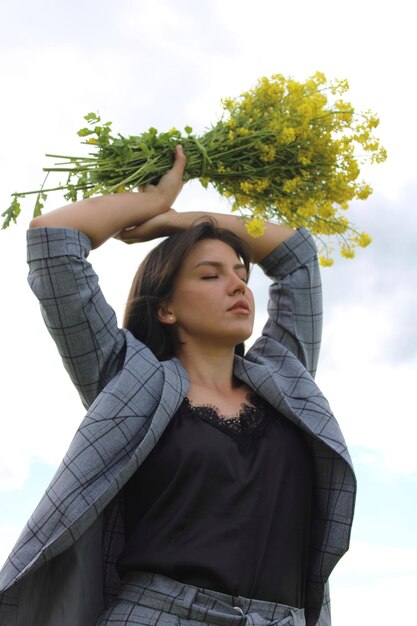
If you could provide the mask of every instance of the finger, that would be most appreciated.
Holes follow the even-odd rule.
[[[173,166],[172,169],[177,175],[182,176],[183,173],[186,165],[186,157],[183,151],[183,147],[180,144],[176,146],[175,157],[175,161]]]
[[[124,229],[115,235],[114,238],[118,239],[127,243],[137,238],[138,237],[138,233],[139,227],[137,226],[132,226]]]

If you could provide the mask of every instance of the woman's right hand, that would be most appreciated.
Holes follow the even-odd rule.
[[[186,163],[186,158],[181,145],[176,145],[175,160],[173,166],[167,173],[162,176],[157,185],[146,185],[140,189],[142,193],[154,193],[161,197],[163,203],[166,207],[166,210],[170,209],[181,190],[183,185],[182,178]]]
[[[176,149],[174,166],[167,173],[163,175],[157,185],[145,185],[140,188],[140,194],[154,194],[153,198],[149,195],[145,200],[149,201],[154,198],[159,208],[157,213],[144,221],[141,220],[137,225],[127,227],[115,235],[115,238],[127,243],[139,243],[170,235],[174,230],[174,221],[176,213],[171,207],[181,190],[183,185],[182,177],[186,163],[186,159],[181,145],[177,145]]]

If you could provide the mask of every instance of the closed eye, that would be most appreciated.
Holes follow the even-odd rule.
[[[217,275],[208,275],[206,276],[202,276],[201,279],[204,280],[216,279],[220,277]],[[246,284],[248,284],[248,279],[245,277],[238,277]]]

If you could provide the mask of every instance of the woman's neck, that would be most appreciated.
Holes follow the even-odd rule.
[[[215,350],[208,348],[205,349],[200,346],[198,350],[184,349],[184,345],[177,356],[187,371],[191,386],[209,389],[220,394],[229,394],[237,385],[233,375],[234,348],[229,349]]]

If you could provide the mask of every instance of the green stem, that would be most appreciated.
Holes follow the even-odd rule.
[[[67,185],[62,185],[57,187],[44,189],[39,189],[30,191],[20,192],[12,194],[13,196],[18,197],[24,197],[28,195],[39,194],[40,192],[47,193],[55,191],[67,190],[68,189]],[[89,184],[81,186],[73,185],[78,190],[90,188],[94,186],[93,184]]]

